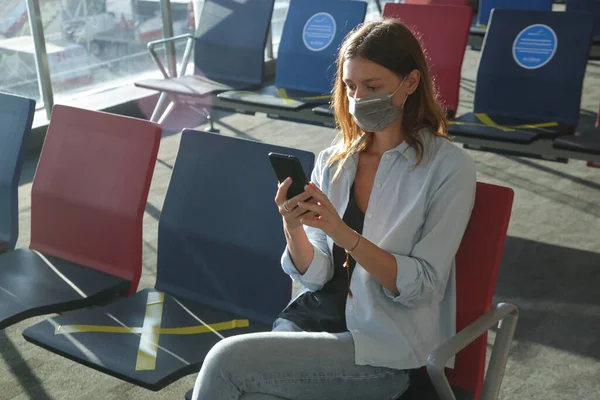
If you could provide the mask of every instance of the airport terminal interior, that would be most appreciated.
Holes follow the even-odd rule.
[[[0,0],[0,400],[188,399],[205,356],[217,342],[233,335],[269,331],[276,316],[303,287],[282,271],[281,258],[287,243],[276,203],[277,179],[267,156],[271,151],[297,156],[308,178],[320,152],[330,146],[340,131],[331,104],[338,52],[346,36],[362,24],[389,18],[402,21],[420,41],[439,100],[446,114],[449,138],[475,161],[478,184],[474,210],[456,257],[456,335],[436,350],[415,374],[419,384],[396,400],[473,399],[597,400],[600,395],[600,0]],[[450,350],[455,366],[447,369],[438,359]]]

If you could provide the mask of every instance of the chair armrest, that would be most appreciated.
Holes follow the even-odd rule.
[[[500,322],[500,328],[494,342],[482,393],[481,400],[493,400],[497,399],[506,364],[511,343],[513,339],[518,318],[518,309],[514,304],[500,303],[493,309],[489,311],[459,332],[431,353],[427,361],[427,371],[441,400],[456,400],[449,383],[444,372],[447,361],[474,341],[492,327]]]
[[[2,254],[9,250],[9,244],[6,242],[0,240],[0,254]]]
[[[195,39],[194,35],[188,34],[183,34],[177,36],[155,40],[148,43],[147,47],[151,57],[157,66],[164,77],[166,79],[170,78],[163,65],[156,53],[155,48],[160,45],[163,45],[170,42],[174,42],[180,40],[187,39],[187,42],[183,57],[182,62],[179,73],[177,74],[177,78],[183,75],[186,71],[190,56],[191,55],[192,45]]]

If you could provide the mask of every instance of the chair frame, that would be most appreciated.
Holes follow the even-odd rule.
[[[500,328],[496,336],[486,374],[482,394],[479,400],[497,400],[506,365],[511,343],[515,333],[519,312],[517,306],[507,303],[499,303],[496,308],[487,312],[447,341],[431,353],[428,358],[426,367],[435,389],[441,400],[457,400],[445,375],[445,366],[448,360],[494,326],[500,323]]]
[[[184,76],[187,70],[196,37],[191,34],[183,34],[175,36],[152,41],[147,44],[148,50],[152,59],[165,79],[177,78]],[[220,132],[214,126],[214,122],[210,112],[206,108],[198,107],[193,103],[181,101],[181,95],[168,94],[166,91],[161,93],[149,121],[156,122],[162,125],[178,104],[184,103],[193,110],[206,118],[209,123],[209,127],[205,131],[216,133]],[[165,68],[156,51],[156,47],[186,39],[187,41],[179,71],[174,71],[170,74]]]

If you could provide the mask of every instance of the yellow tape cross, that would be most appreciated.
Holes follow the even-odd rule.
[[[117,333],[136,334],[140,335],[140,341],[136,363],[136,371],[143,370],[154,370],[156,367],[156,360],[158,348],[159,338],[161,334],[183,335],[190,335],[248,327],[250,321],[246,319],[240,319],[216,323],[174,328],[161,328],[164,298],[164,293],[160,292],[149,292],[147,300],[144,322],[142,327],[111,326],[109,325],[68,325],[58,326],[55,331],[55,335],[62,334],[91,333]]]
[[[488,126],[496,128],[506,132],[514,131],[520,129],[537,129],[557,127],[560,125],[556,122],[546,122],[533,124],[511,125],[499,125],[494,122],[487,114],[483,113],[475,113],[476,118],[481,122],[477,123],[458,121],[449,121],[449,125],[460,125],[483,126]]]

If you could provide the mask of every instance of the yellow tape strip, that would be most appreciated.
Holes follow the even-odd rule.
[[[533,124],[513,125],[499,125],[494,122],[487,114],[481,113],[476,113],[475,115],[481,123],[476,123],[460,121],[448,121],[448,125],[460,125],[483,126],[490,126],[508,132],[514,131],[518,129],[536,129],[556,127],[560,125],[556,122],[546,122]]]
[[[526,129],[547,128],[552,127],[557,127],[560,125],[556,122],[545,122],[547,123],[529,124],[519,125],[513,126],[511,126],[515,128]]]
[[[56,328],[55,335],[63,335],[75,333],[133,333],[137,334],[152,333],[160,335],[196,335],[200,333],[206,333],[216,331],[225,331],[238,328],[245,328],[251,325],[247,319],[234,319],[234,320],[223,322],[217,322],[213,324],[186,326],[178,328],[155,328],[151,329],[139,328],[131,328],[123,326],[97,325],[61,325]]]
[[[148,295],[144,321],[142,329],[144,330],[140,337],[140,342],[138,350],[136,365],[136,370],[154,370],[156,366],[156,359],[160,334],[157,332],[161,327],[163,311],[164,293],[160,292],[149,292]]]
[[[277,95],[282,99],[285,104],[291,104],[295,103],[295,100],[290,99],[288,95],[286,90],[281,88],[277,88]]]
[[[206,333],[216,331],[221,331],[247,327],[249,326],[249,320],[245,319],[241,319],[204,325],[199,325],[174,328],[159,328],[147,329],[138,327],[136,328],[117,326],[91,325],[70,325],[58,326],[54,334],[100,333],[130,333],[137,334],[152,333],[157,334],[188,335]]]

